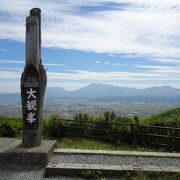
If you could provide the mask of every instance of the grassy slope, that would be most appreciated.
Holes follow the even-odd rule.
[[[118,147],[113,146],[112,144],[96,140],[93,140],[81,138],[74,138],[70,137],[72,138],[63,138],[59,140],[58,141],[58,148],[78,149],[84,149],[101,150],[112,150],[133,151],[156,151],[153,149],[143,148],[127,145],[122,145]]]
[[[146,117],[145,117],[141,119],[140,120],[140,124],[153,125],[169,126],[176,127],[180,127],[180,107],[178,108],[172,109],[161,113]]]
[[[95,149],[108,150],[112,149],[112,145],[108,143],[104,143],[99,141],[89,140],[81,138],[62,138],[62,139],[58,141],[58,147],[65,148],[69,148],[76,149],[80,148],[81,149]]]

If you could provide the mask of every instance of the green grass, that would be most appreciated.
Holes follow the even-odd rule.
[[[168,127],[180,127],[180,107],[178,108],[172,109],[161,113],[146,117],[145,117],[141,119],[140,120],[140,124],[151,125],[170,126]]]
[[[97,141],[84,139],[78,138],[62,138],[62,139],[58,141],[58,147],[63,148],[80,149],[92,149],[111,150],[113,148],[112,145],[104,142]]]
[[[83,149],[100,150],[114,150],[131,151],[157,151],[157,150],[146,148],[139,147],[128,145],[122,145],[118,147],[113,146],[112,144],[96,140],[92,140],[80,138],[63,138],[58,140],[58,148],[75,149]],[[162,151],[164,150],[159,150]]]

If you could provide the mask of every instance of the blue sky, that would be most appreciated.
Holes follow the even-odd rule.
[[[140,88],[169,85],[180,89],[180,30],[180,1],[176,0],[168,0],[164,1],[158,0],[60,0],[33,0],[29,1],[19,0],[11,0],[11,2],[4,0],[0,0],[0,81],[1,85],[0,92],[18,92],[20,84],[20,77],[23,70],[25,59],[25,19],[29,14],[29,10],[34,7],[39,7],[42,11],[42,60],[47,71],[49,87],[62,87],[68,90],[76,89],[87,85],[91,83],[101,83]]]

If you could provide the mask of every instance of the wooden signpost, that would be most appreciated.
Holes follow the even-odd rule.
[[[23,73],[21,79],[21,96],[22,102],[23,124],[23,134],[22,145],[25,147],[35,147],[41,145],[42,125],[43,124],[42,120],[42,116],[44,97],[47,80],[47,76],[41,61],[41,10],[38,8],[34,8],[30,11],[30,15],[26,19],[26,61]]]

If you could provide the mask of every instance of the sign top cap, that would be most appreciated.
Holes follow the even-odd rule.
[[[41,13],[41,9],[39,8],[34,8],[30,10],[30,15],[39,16],[40,18]]]

